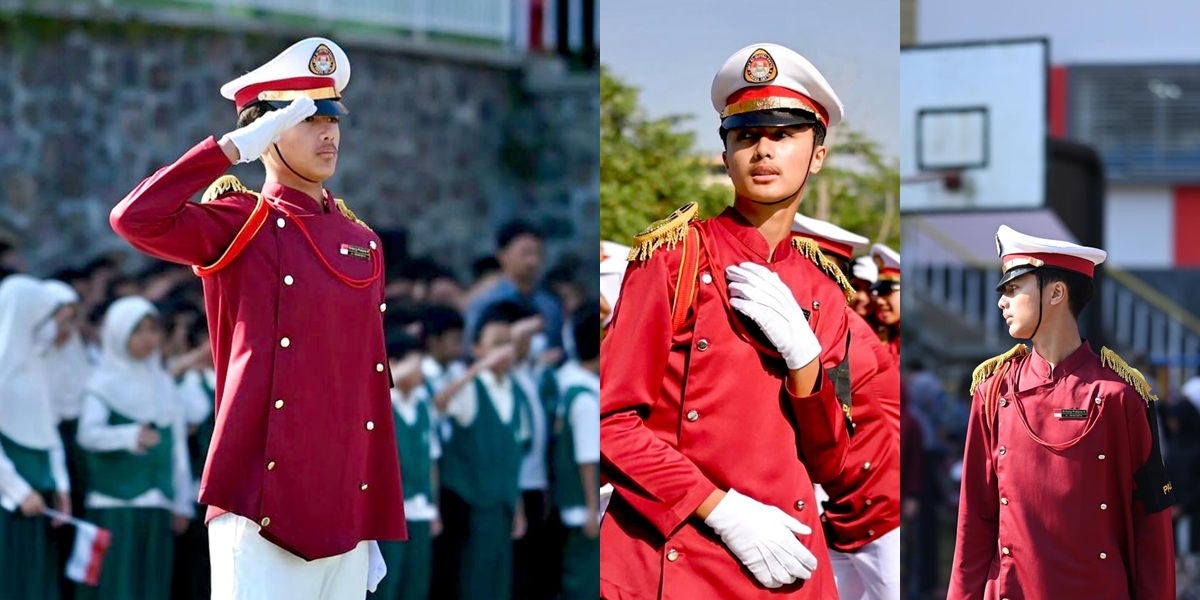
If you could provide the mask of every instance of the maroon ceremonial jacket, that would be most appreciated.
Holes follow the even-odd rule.
[[[381,276],[356,288],[343,280],[368,280],[383,269],[378,235],[338,211],[327,191],[322,203],[294,189],[268,183],[261,193],[271,205],[266,222],[233,262],[202,279],[216,369],[216,426],[202,479],[199,501],[210,506],[208,520],[229,511],[259,523],[263,537],[308,560],[345,553],[364,540],[399,540],[407,537],[389,389],[391,385],[383,332],[384,282]],[[188,202],[232,166],[211,136],[137,186],[110,214],[112,229],[140,250],[158,258],[186,265],[211,265],[226,252],[258,201],[250,192],[234,192],[203,204]]]
[[[1086,342],[1054,368],[1035,352],[1009,359],[975,389],[965,449],[957,539],[948,600],[995,599],[1032,600],[1089,598],[1155,600],[1175,599],[1175,577],[1170,504],[1174,501],[1159,450],[1155,409],[1115,370],[1105,366]],[[990,396],[993,408],[983,409]]]
[[[823,347],[822,365],[828,369],[840,363],[845,353],[847,331],[844,293],[825,273],[785,242],[772,251],[761,234],[732,208],[716,218],[691,224],[704,232],[706,254],[700,260],[698,292],[689,321],[677,332],[671,325],[671,304],[679,278],[683,244],[629,265],[614,316],[601,348],[601,464],[604,478],[615,486],[614,497],[601,528],[601,597],[610,600],[744,600],[758,598],[828,599],[838,597],[814,500],[813,483],[828,481],[842,472],[847,434],[842,410],[831,381],[823,374],[818,392],[799,398],[788,391],[786,366],[780,358],[768,358],[734,326],[734,319],[745,319],[728,306],[725,267],[751,260],[776,272],[794,293]],[[812,528],[812,535],[800,537],[820,563],[812,579],[773,590],[762,587],[705,523],[691,514],[717,488],[735,490],[765,504],[776,506]],[[748,330],[761,337],[752,323]]]

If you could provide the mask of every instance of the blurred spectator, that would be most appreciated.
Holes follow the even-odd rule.
[[[490,305],[506,301],[519,302],[533,305],[544,320],[543,332],[549,347],[562,348],[562,310],[560,300],[551,293],[537,287],[543,260],[543,233],[528,222],[514,221],[502,226],[497,237],[497,256],[501,269],[501,276],[495,285],[470,303],[466,313],[467,343],[474,343],[481,317]]]

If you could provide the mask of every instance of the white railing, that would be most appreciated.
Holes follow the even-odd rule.
[[[218,13],[249,10],[258,10],[286,15],[310,17],[322,23],[347,22],[405,30],[416,36],[431,35],[451,35],[501,42],[510,41],[513,33],[513,0],[170,0],[159,0],[155,3],[164,7],[205,6],[214,8]],[[123,0],[99,0],[99,4],[107,6],[135,5],[145,7],[147,1],[127,2]]]
[[[1145,376],[1158,378],[1156,389],[1162,395],[1161,385],[1175,390],[1196,373],[1196,367],[1200,365],[1200,320],[1166,298],[1136,277],[1119,269],[1109,268],[1098,293],[1102,304],[1102,321],[1105,333],[1114,346],[1146,357],[1159,371]]]

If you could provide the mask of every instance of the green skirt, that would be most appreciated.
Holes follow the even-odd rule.
[[[430,522],[410,521],[407,523],[409,539],[405,542],[378,542],[387,567],[387,574],[381,582],[372,598],[383,600],[429,600],[433,564],[432,555],[432,541],[430,533]]]
[[[562,600],[596,599],[599,593],[600,551],[600,543],[598,538],[588,538],[583,532],[582,528],[569,528],[563,558],[563,587]]]
[[[171,600],[171,591],[175,536],[171,528],[172,515],[169,511],[153,508],[112,508],[108,509],[94,509],[88,512],[91,521],[111,532],[112,540],[102,565],[100,581],[97,587],[78,585],[76,591],[75,600]]]
[[[471,506],[468,511],[468,526],[467,537],[460,564],[459,585],[461,600],[510,600],[512,595],[513,564],[512,527],[514,512],[506,507],[491,507],[483,508]]]
[[[48,517],[26,517],[20,514],[19,510],[11,513],[0,509],[0,583],[0,600],[57,600],[60,596],[60,575],[57,547]],[[47,505],[51,505],[50,495],[44,494]]]

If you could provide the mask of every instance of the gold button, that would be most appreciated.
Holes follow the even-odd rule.
[[[267,470],[271,471],[275,469],[276,463],[275,461],[270,461],[266,466]]]
[[[1102,403],[1102,399],[1100,397],[1096,397],[1098,398],[1095,398],[1095,404],[1099,405]]]
[[[1008,499],[1006,497],[1002,497],[1001,500],[1001,504],[1004,505],[1008,505],[1009,503]]]
[[[286,348],[290,347],[290,339],[287,337],[285,337],[281,339],[280,343],[281,347]]]
[[[365,425],[365,426],[368,431],[372,431],[375,427],[375,424],[371,421],[367,421]]]
[[[867,462],[865,462],[863,466],[863,470],[865,471],[870,469],[871,464],[868,460]]]
[[[377,363],[375,367],[376,371],[381,373],[384,369],[384,365],[381,363]]]
[[[386,303],[381,303],[379,308],[380,312],[385,312],[387,307]]]
[[[1100,510],[1106,510],[1107,508],[1107,504],[1105,503],[1100,504]]]
[[[362,490],[364,491],[368,489],[368,484],[366,483],[362,483],[360,486],[360,490]]]
[[[814,310],[818,309],[820,308],[820,304],[818,301],[814,301],[812,306]]]
[[[260,521],[260,526],[265,527],[269,526],[271,521],[269,517],[263,517]]]
[[[1001,398],[1000,403],[999,403],[1001,407],[1006,407],[1008,404],[1008,400],[1005,398]]]
[[[707,285],[712,283],[713,279],[710,273],[703,273],[701,276],[701,280],[703,284]]]
[[[871,506],[872,504],[872,500],[868,498],[868,499],[865,500],[865,505],[867,506]]]
[[[1002,553],[1006,555],[1010,555],[1011,553],[1009,548],[1007,547],[1003,547],[1002,549]]]
[[[284,400],[281,399],[277,399],[274,404],[275,408],[278,409],[282,409],[284,405]]]
[[[1003,445],[999,448],[999,452],[1001,455],[1005,455],[1006,453],[1006,449]]]
[[[289,286],[293,285],[294,281],[294,279],[291,275],[287,275],[284,277],[284,281],[285,285]]]
[[[276,222],[278,228],[284,228],[285,224],[286,223],[284,218],[280,217],[281,218],[278,218]]]
[[[802,500],[800,500],[796,502],[795,507],[796,505],[796,510],[803,510],[805,507],[805,502]]]
[[[706,351],[709,346],[709,342],[705,339],[700,339],[697,344],[697,349],[701,351]]]
[[[869,529],[868,531],[868,535],[869,537],[873,537],[875,534],[874,530],[873,529]]]
[[[1103,460],[1105,459],[1105,455],[1104,454],[1101,454],[1097,456],[1099,460]]]
[[[672,549],[668,552],[667,557],[668,561],[673,562],[677,561],[678,556],[678,552],[674,549]]]
[[[1102,552],[1099,554],[1099,558],[1102,559],[1106,559],[1107,556],[1106,553]]]
[[[369,242],[369,247],[372,249],[376,249],[377,245],[375,241],[374,242],[373,240]]]
[[[689,422],[694,422],[698,420],[699,416],[698,411],[694,410],[689,410],[686,417]]]

